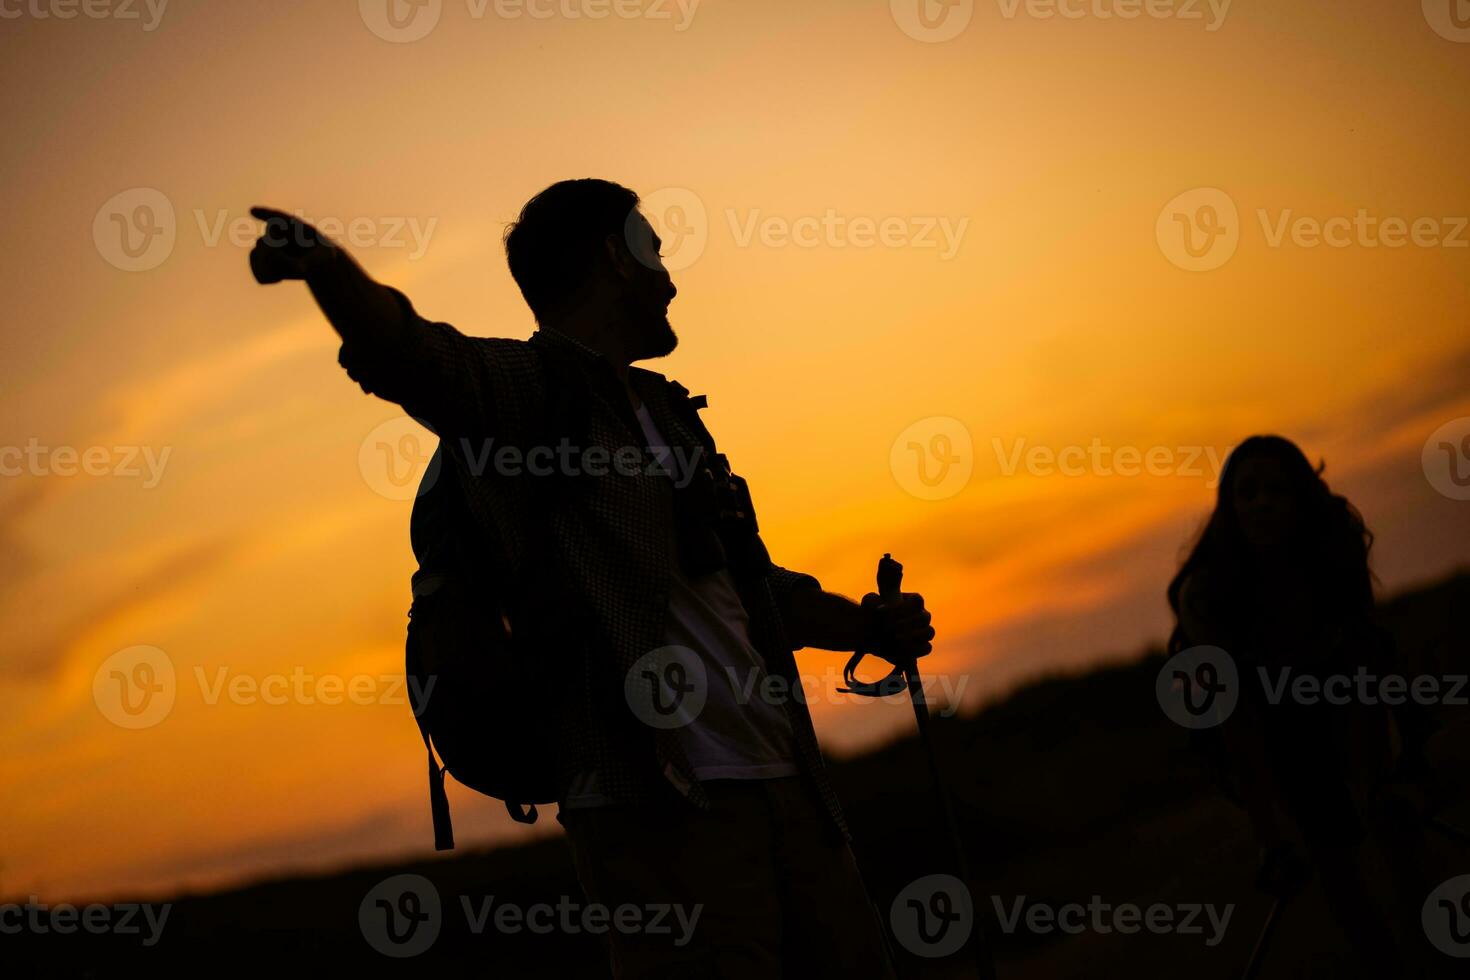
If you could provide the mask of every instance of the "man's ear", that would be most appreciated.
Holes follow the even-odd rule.
[[[622,279],[630,279],[635,273],[634,265],[637,261],[630,250],[628,242],[621,235],[609,234],[604,241],[604,251],[610,267],[615,275]]]

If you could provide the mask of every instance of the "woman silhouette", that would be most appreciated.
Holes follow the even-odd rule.
[[[1374,579],[1368,564],[1373,538],[1354,506],[1330,489],[1296,444],[1277,436],[1253,436],[1233,450],[1222,473],[1215,510],[1167,593],[1177,624],[1170,641],[1170,654],[1198,645],[1220,646],[1232,656],[1239,678],[1239,703],[1216,733],[1223,777],[1247,810],[1261,851],[1258,885],[1277,895],[1290,893],[1305,884],[1308,867],[1288,832],[1291,823],[1322,881],[1330,908],[1364,963],[1378,976],[1397,976],[1401,967],[1393,936],[1364,871],[1365,808],[1376,782],[1390,771],[1395,740],[1393,721],[1375,697],[1363,697],[1356,686],[1360,671],[1379,679],[1391,670],[1392,650],[1384,632],[1373,623]]]

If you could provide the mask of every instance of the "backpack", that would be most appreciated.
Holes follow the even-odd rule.
[[[537,805],[556,800],[556,727],[552,680],[533,647],[532,606],[522,591],[514,589],[498,575],[508,567],[502,552],[470,519],[457,485],[447,476],[434,482],[415,502],[415,519],[422,513],[447,517],[456,535],[452,548],[421,562],[407,633],[405,665],[413,711],[427,752],[430,795],[436,851],[454,848],[444,777],[446,772],[470,789],[503,801],[513,820],[530,825],[538,819]]]
[[[540,513],[530,536],[526,567],[514,574],[506,551],[492,530],[474,520],[441,442],[423,476],[411,519],[411,534],[418,567],[404,653],[410,701],[427,754],[430,798],[436,850],[453,849],[454,841],[444,778],[446,772],[465,786],[503,802],[516,823],[535,824],[539,805],[557,800],[557,693],[565,688],[566,664],[552,661],[564,661],[571,647],[552,636],[557,628],[575,630],[576,619],[546,562],[537,559],[549,550]],[[553,398],[540,440],[569,430],[570,410],[566,398]],[[543,371],[549,392],[567,392],[572,379],[543,355]],[[536,495],[543,508],[560,497],[555,491]]]

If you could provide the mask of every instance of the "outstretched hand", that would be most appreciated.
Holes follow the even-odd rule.
[[[897,601],[886,601],[876,593],[869,593],[862,598],[861,607],[865,621],[866,650],[897,666],[930,654],[935,631],[931,624],[932,616],[925,607],[922,595],[915,593],[902,593]]]
[[[257,283],[272,284],[287,280],[304,280],[334,257],[339,248],[312,226],[293,215],[272,209],[258,206],[251,209],[251,215],[265,223],[265,228],[250,254],[250,266]]]

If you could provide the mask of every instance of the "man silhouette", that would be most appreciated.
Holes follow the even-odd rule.
[[[339,360],[364,390],[396,403],[441,434],[442,472],[465,505],[457,518],[492,526],[510,555],[545,561],[558,593],[544,606],[560,628],[557,703],[559,812],[589,901],[606,907],[679,908],[699,916],[691,937],[675,942],[678,930],[608,929],[613,974],[622,977],[893,976],[882,925],[864,889],[804,701],[793,650],[877,651],[895,661],[926,655],[934,632],[920,595],[886,603],[869,593],[860,604],[823,590],[815,579],[772,564],[760,538],[745,486],[715,448],[686,389],[633,363],[668,355],[678,343],[666,313],[677,292],[659,254],[660,241],[631,189],[585,178],[553,184],[529,201],[504,238],[509,267],[539,326],[531,341],[474,338],[420,317],[404,295],[371,279],[344,251],[292,216],[260,207],[251,212],[268,225],[250,257],[258,281],[303,280],[343,342]],[[551,480],[468,465],[464,448],[482,445],[532,451],[573,448]]]

